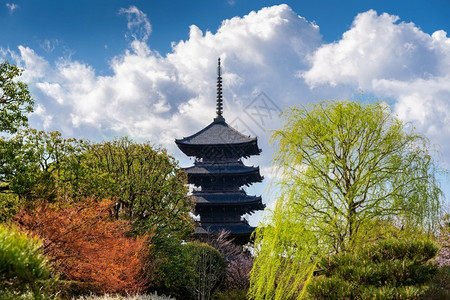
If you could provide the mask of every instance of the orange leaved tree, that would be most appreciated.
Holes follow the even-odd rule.
[[[142,261],[149,236],[133,237],[127,236],[130,226],[128,221],[111,219],[110,214],[113,204],[109,199],[98,202],[91,200],[85,200],[64,208],[53,207],[48,204],[43,204],[33,209],[24,209],[16,217],[17,223],[23,228],[43,239],[43,251],[49,258],[54,267],[61,275],[62,279],[91,283],[96,286],[103,292],[135,292],[141,290],[145,281],[141,277]]]

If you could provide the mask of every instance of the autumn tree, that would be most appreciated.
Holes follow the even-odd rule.
[[[343,101],[339,102],[323,102],[301,108],[292,108],[283,113],[285,120],[284,127],[274,133],[272,140],[278,144],[273,165],[279,170],[279,195],[271,218],[256,231],[257,254],[251,278],[251,296],[256,299],[282,299],[302,297],[304,284],[311,279],[318,259],[322,256],[346,250],[367,238],[366,234],[378,220],[405,227],[433,230],[439,217],[441,192],[436,177],[436,168],[429,151],[430,147],[426,138],[415,132],[411,126],[402,122],[393,115],[387,105],[381,103],[365,104],[358,102]]]
[[[141,290],[145,282],[141,276],[142,259],[147,251],[148,235],[139,237],[128,237],[130,226],[128,221],[111,219],[110,213],[114,205],[112,201],[106,200],[99,202],[92,200],[87,200],[83,202],[78,202],[68,207],[59,207],[45,203],[33,209],[24,209],[16,217],[16,223],[22,228],[40,237],[43,241],[43,250],[57,272],[61,274],[61,279],[89,283],[99,291],[104,292],[135,292]]]

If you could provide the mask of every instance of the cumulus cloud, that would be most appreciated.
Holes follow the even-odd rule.
[[[25,69],[24,77],[33,89],[40,107],[40,112],[32,116],[37,124],[41,118],[46,125],[70,135],[82,136],[97,139],[126,134],[139,139],[147,139],[176,151],[173,140],[193,133],[208,124],[215,115],[215,87],[217,58],[222,57],[225,103],[225,116],[229,122],[252,135],[259,135],[262,143],[266,143],[268,138],[267,131],[275,126],[278,111],[273,111],[274,107],[283,109],[288,105],[308,101],[317,96],[310,93],[308,86],[294,75],[308,67],[307,57],[320,45],[321,39],[318,27],[299,16],[286,5],[279,5],[224,21],[216,33],[202,31],[195,25],[190,26],[189,39],[173,43],[171,52],[164,57],[153,51],[146,42],[151,27],[146,15],[133,6],[119,11],[128,17],[128,29],[144,33],[136,37],[125,52],[112,58],[109,64],[113,75],[100,77],[90,65],[69,59],[61,59],[52,65],[31,48],[20,46],[18,53],[11,53]],[[265,123],[253,115],[251,110],[259,107],[270,100],[273,105]],[[263,91],[266,98],[259,96]]]
[[[400,22],[399,17],[385,13],[378,15],[375,11],[371,10],[357,16],[349,30],[343,34],[342,39],[334,43],[324,45],[318,48],[310,58],[312,65],[310,69],[300,73],[301,77],[313,88],[319,89],[325,86],[341,87],[346,86],[352,86],[382,97],[393,99],[393,107],[396,114],[404,120],[412,123],[435,143],[441,146],[441,150],[445,157],[450,156],[450,101],[450,41],[445,31],[439,30],[430,35],[424,32],[413,23]],[[450,164],[447,159],[446,164]]]

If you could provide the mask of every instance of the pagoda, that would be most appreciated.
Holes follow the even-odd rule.
[[[193,193],[195,201],[195,215],[200,215],[200,220],[197,224],[195,231],[197,238],[211,233],[215,234],[223,230],[228,231],[236,243],[243,244],[247,243],[255,227],[250,226],[242,215],[265,209],[260,196],[250,196],[241,188],[257,182],[261,182],[263,178],[258,167],[244,165],[242,159],[255,155],[259,155],[261,151],[257,144],[257,138],[244,135],[227,124],[222,114],[223,105],[220,57],[218,63],[218,69],[216,111],[217,115],[213,122],[195,134],[175,141],[180,150],[187,155],[195,158],[194,165],[183,169],[188,175],[188,182],[195,186]]]

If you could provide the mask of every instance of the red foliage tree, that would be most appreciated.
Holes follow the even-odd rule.
[[[24,209],[17,215],[16,220],[19,226],[43,239],[44,252],[49,258],[56,270],[61,274],[64,279],[91,283],[100,287],[101,292],[136,292],[142,289],[144,281],[139,275],[142,268],[142,261],[149,236],[133,237],[126,236],[130,228],[129,221],[121,220],[113,220],[110,216],[113,204],[109,199],[98,202],[90,199],[65,208],[56,208],[44,203],[34,209]]]

